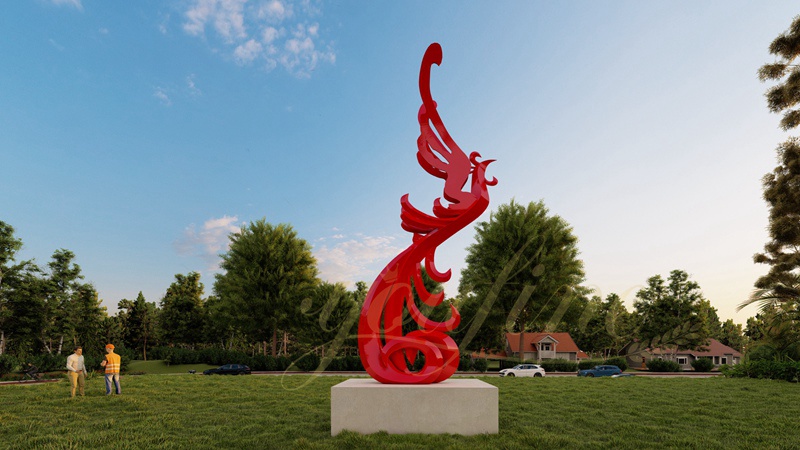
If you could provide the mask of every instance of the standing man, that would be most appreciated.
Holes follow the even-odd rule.
[[[71,384],[71,397],[74,397],[76,392],[76,387],[78,389],[81,396],[84,396],[84,392],[86,369],[83,356],[82,355],[82,347],[78,346],[74,348],[74,353],[68,357],[66,366]]]
[[[106,395],[110,395],[111,391],[112,379],[114,383],[116,394],[121,394],[121,390],[119,378],[119,375],[121,363],[121,359],[120,355],[114,353],[114,344],[107,344],[105,348],[107,354],[101,364],[105,369],[105,375]]]

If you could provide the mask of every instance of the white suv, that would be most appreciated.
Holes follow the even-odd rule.
[[[545,376],[545,370],[541,366],[533,364],[521,364],[512,368],[500,370],[499,373],[501,377],[509,376],[510,377],[541,377]]]

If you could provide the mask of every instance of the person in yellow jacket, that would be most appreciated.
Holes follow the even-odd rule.
[[[119,378],[121,359],[120,355],[114,353],[114,344],[107,344],[105,348],[107,354],[101,364],[105,369],[105,375],[106,395],[110,395],[111,391],[112,379],[115,386],[115,390],[116,394],[121,394],[121,390]]]

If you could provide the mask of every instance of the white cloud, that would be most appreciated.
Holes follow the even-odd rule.
[[[230,244],[228,237],[231,233],[240,232],[240,226],[236,224],[238,217],[226,215],[220,218],[213,218],[206,221],[199,231],[193,223],[185,229],[182,237],[174,243],[174,247],[178,254],[184,256],[198,257],[206,262],[206,271],[215,271],[219,269],[220,260],[219,255],[227,251]]]
[[[154,92],[153,96],[160,100],[163,105],[167,106],[171,106],[172,104],[171,100],[164,90],[160,87],[157,87]]]
[[[258,11],[258,17],[274,23],[279,23],[292,16],[293,14],[293,10],[291,5],[277,0],[273,0],[261,5]]]
[[[165,35],[166,35],[168,31],[168,25],[170,17],[170,15],[168,14],[164,14],[161,21],[158,26],[158,31]]]
[[[402,251],[404,247],[396,246],[394,237],[376,237],[357,235],[355,239],[339,242],[332,246],[322,245],[314,249],[314,254],[317,260],[321,278],[331,282],[343,282],[350,288],[358,281],[364,281],[370,284],[383,267]],[[343,239],[343,235],[335,235],[333,239]]]
[[[103,35],[108,35],[109,33],[109,29],[104,27],[100,27],[102,28],[99,28],[98,32]]]
[[[197,87],[195,81],[195,74],[190,74],[190,75],[186,77],[186,81],[189,92],[192,96],[197,96],[202,95],[202,91],[198,88]]]
[[[266,44],[271,44],[274,40],[278,38],[280,33],[278,29],[268,26],[262,31],[262,41]]]
[[[296,77],[308,77],[322,63],[335,63],[335,53],[331,44],[320,37],[320,24],[309,19],[321,15],[321,11],[304,0],[294,1],[280,0],[192,0],[184,15],[183,29],[190,36],[201,36],[208,40],[210,47],[214,48],[221,44],[225,55],[239,65],[253,65],[268,71],[280,66]],[[214,38],[221,42],[213,43]]]
[[[234,52],[234,57],[239,65],[247,65],[254,61],[262,52],[262,45],[253,39],[252,39],[237,47]]]
[[[77,9],[82,11],[83,10],[83,6],[82,5],[81,0],[51,0],[53,4],[60,6],[64,5],[73,7]]]
[[[211,23],[215,31],[228,43],[232,43],[247,36],[244,24],[244,6],[247,0],[195,0],[193,6],[185,13],[187,20],[183,28],[188,34],[196,36],[204,33],[207,24]]]

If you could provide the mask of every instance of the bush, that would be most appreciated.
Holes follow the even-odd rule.
[[[305,372],[309,372],[315,370],[319,365],[320,361],[319,356],[315,353],[305,353],[307,354],[297,356],[293,358],[290,368],[290,370],[300,370]]]
[[[614,358],[610,358],[604,362],[604,364],[609,365],[614,365],[618,367],[623,371],[624,371],[628,368],[627,359],[624,357],[612,357]]]
[[[604,360],[596,359],[590,359],[588,360],[583,360],[578,363],[578,369],[581,370],[585,370],[593,368],[595,366],[604,364]]]
[[[747,351],[746,358],[747,361],[771,360],[775,360],[778,354],[778,353],[772,346],[765,344],[758,344]]]
[[[540,365],[544,368],[545,372],[573,372],[577,371],[578,364],[574,362],[563,359],[553,359],[551,360],[546,360],[541,362]]]
[[[488,364],[489,366],[488,360],[484,358],[478,358],[480,359],[475,359],[473,363],[474,369],[479,372],[485,373],[488,369]]]
[[[473,366],[472,360],[470,356],[462,355],[459,360],[459,364],[457,370],[462,372],[466,372],[472,370]]]
[[[625,357],[613,357],[605,360],[599,359],[583,360],[578,363],[578,369],[583,370],[590,369],[598,365],[613,365],[618,367],[624,372],[628,367],[627,361]]]
[[[677,362],[666,360],[652,359],[647,361],[646,365],[649,371],[658,372],[681,372],[681,367]]]
[[[703,357],[705,358],[699,358],[691,362],[693,369],[698,372],[709,372],[715,367],[711,358]]]
[[[346,366],[348,371],[363,371],[365,370],[359,356],[346,356]]]
[[[8,374],[12,372],[17,368],[18,362],[16,358],[12,356],[7,354],[2,354],[4,355],[0,355],[0,376]]]
[[[800,362],[788,361],[777,361],[760,360],[756,361],[750,361],[732,366],[721,367],[721,370],[726,377],[744,378],[747,377],[753,378],[781,380],[793,382],[797,382],[800,378]]]
[[[32,363],[37,366],[40,372],[49,372],[66,370],[66,362],[67,356],[58,354],[44,353],[33,358]]]
[[[504,359],[500,359],[499,362],[499,368],[500,370],[508,368],[512,368],[521,363],[520,359],[514,358],[508,358]]]

